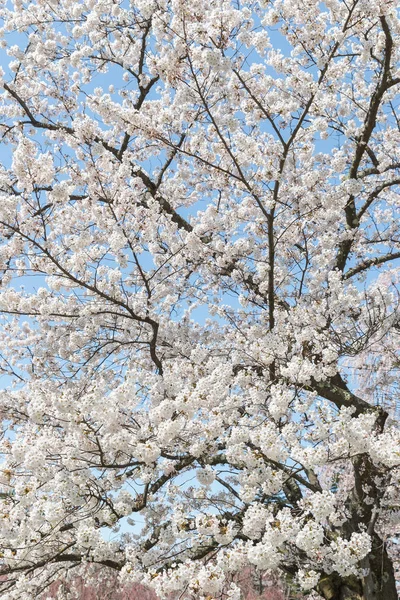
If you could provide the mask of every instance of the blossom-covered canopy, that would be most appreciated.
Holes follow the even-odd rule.
[[[233,575],[245,568],[278,569],[305,592],[314,590],[326,599],[396,600],[396,537],[399,533],[399,489],[400,439],[398,421],[400,221],[398,217],[400,173],[400,20],[397,0],[61,0],[1,0],[0,175],[0,368],[4,378],[0,401],[3,423],[0,444],[0,597],[9,600],[33,600],[55,579],[88,572],[88,565],[117,570],[122,584],[133,581],[153,586],[161,598],[178,591],[180,599],[240,599]]]

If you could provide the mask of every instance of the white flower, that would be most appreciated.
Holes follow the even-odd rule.
[[[300,569],[297,575],[300,586],[303,590],[310,590],[317,585],[320,578],[320,574],[313,570],[312,569],[308,570]]]
[[[209,486],[210,485],[214,482],[215,478],[215,473],[211,466],[206,466],[205,468],[199,469],[196,472],[196,476],[198,480],[201,485]]]

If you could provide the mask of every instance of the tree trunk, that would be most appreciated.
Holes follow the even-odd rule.
[[[378,466],[374,464],[367,454],[362,454],[353,459],[355,483],[351,499],[347,507],[351,513],[351,517],[343,528],[347,538],[354,532],[360,531],[362,526],[371,530],[372,540],[372,548],[370,554],[361,561],[360,567],[367,573],[362,579],[354,576],[346,577],[341,577],[337,573],[333,573],[321,579],[317,590],[325,600],[398,600],[394,570],[392,561],[388,555],[385,543],[374,530],[376,519],[374,512],[374,507],[379,506],[385,489],[377,487],[376,479],[380,474]],[[374,499],[374,503],[365,504],[364,499],[364,486],[368,486],[370,496]],[[384,428],[385,417],[379,427]]]
[[[392,561],[387,553],[384,543],[376,536],[374,540],[373,549],[372,553],[364,560],[361,566],[369,571],[368,575],[361,579],[352,576],[343,578],[336,573],[326,576],[321,579],[317,588],[318,593],[326,600],[399,600],[396,588],[396,583]]]
[[[385,544],[377,535],[374,540],[372,552],[370,556],[366,558],[366,567],[370,569],[369,574],[363,579],[363,591],[365,600],[398,600],[399,597],[397,593],[395,575],[392,561],[388,555]]]

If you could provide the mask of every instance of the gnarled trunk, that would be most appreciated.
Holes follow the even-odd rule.
[[[363,561],[363,567],[369,570],[368,574],[363,578],[359,579],[353,576],[349,577],[340,577],[336,572],[321,579],[317,589],[325,600],[398,600],[393,564],[387,552],[384,542],[376,535],[373,541],[373,546],[371,554]]]

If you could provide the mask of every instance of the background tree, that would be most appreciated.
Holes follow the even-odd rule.
[[[397,598],[394,568],[399,502],[400,439],[395,412],[398,376],[400,223],[398,213],[400,175],[398,97],[400,79],[398,2],[387,0],[242,0],[16,0],[1,3],[4,65],[0,103],[3,166],[0,173],[1,365],[7,387],[0,397],[3,418],[0,519],[2,598],[33,599],[67,571],[84,574],[88,562],[118,571],[121,585],[137,582],[152,585],[162,598],[178,591],[181,598],[240,598],[233,576],[245,568],[280,569],[297,585],[331,599],[393,600]]]
[[[112,569],[105,570],[104,567],[91,564],[86,570],[84,577],[76,577],[73,570],[61,581],[53,582],[40,596],[40,600],[159,600],[150,589],[135,583],[121,586],[118,577],[118,572]],[[299,595],[282,586],[282,580],[277,573],[256,573],[254,568],[246,569],[235,575],[234,580],[241,590],[244,600],[298,600]],[[170,595],[168,600],[178,600],[181,592],[175,592]]]

